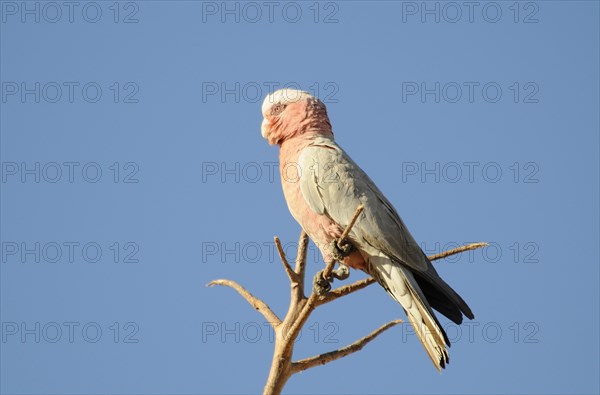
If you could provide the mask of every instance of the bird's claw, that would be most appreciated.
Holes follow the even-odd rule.
[[[343,264],[339,264],[338,268],[332,271],[332,276],[336,279],[341,280],[339,281],[345,280],[350,276],[350,272],[349,267]]]
[[[322,296],[328,293],[331,289],[333,280],[337,279],[341,281],[347,279],[350,275],[350,270],[346,265],[340,264],[338,268],[332,271],[330,275],[326,277],[324,274],[324,269],[318,272],[315,276],[313,280],[313,290],[317,295]]]
[[[328,276],[324,276],[324,270],[319,271],[315,276],[313,280],[313,291],[320,296],[327,294],[331,289],[331,284],[335,279],[344,280],[348,278],[350,274],[349,268],[341,262],[348,256],[349,256],[353,249],[353,244],[346,242],[339,244],[336,239],[331,242],[331,251],[333,259],[339,263],[339,267],[331,272]]]
[[[353,249],[353,244],[346,242],[338,243],[336,239],[331,242],[331,249],[333,258],[338,262],[343,262],[344,259],[349,256]]]
[[[334,277],[330,276],[328,278],[324,276],[324,270],[320,270],[315,276],[313,280],[313,290],[317,295],[321,296],[327,294],[331,289],[331,283]]]

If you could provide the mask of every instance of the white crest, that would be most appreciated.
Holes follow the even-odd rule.
[[[270,108],[274,105],[279,103],[284,105],[293,103],[301,101],[308,98],[314,98],[311,94],[305,91],[288,88],[284,89],[281,89],[271,93],[265,97],[262,106],[262,114],[266,117],[270,112]]]

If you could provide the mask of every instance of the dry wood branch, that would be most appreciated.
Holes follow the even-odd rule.
[[[490,245],[485,242],[480,242],[478,243],[474,243],[453,249],[437,254],[428,257],[430,261],[442,259],[447,257],[453,255],[467,251],[476,249],[484,247]]]
[[[291,370],[292,374],[320,365],[324,365],[328,363],[349,355],[362,349],[367,344],[379,335],[388,329],[402,322],[402,320],[394,320],[380,327],[364,337],[345,347],[329,352],[295,362],[292,363]]]
[[[323,365],[354,353],[360,350],[367,344],[388,329],[398,324],[401,320],[392,321],[378,328],[366,336],[347,346],[330,352],[293,362],[292,358],[294,343],[301,329],[315,308],[365,288],[377,281],[372,278],[366,278],[335,289],[325,295],[320,296],[313,290],[308,298],[304,294],[307,249],[309,240],[307,234],[302,230],[298,245],[298,252],[294,268],[289,264],[279,238],[275,237],[275,244],[285,270],[290,280],[291,292],[291,298],[288,311],[283,321],[260,299],[254,296],[239,284],[233,281],[223,279],[212,281],[208,286],[218,285],[231,287],[239,293],[250,304],[265,317],[275,330],[275,344],[273,358],[269,375],[263,392],[269,395],[280,394],[288,379],[294,374],[316,366]],[[442,259],[455,254],[487,246],[487,243],[474,243],[427,257],[432,261]],[[362,204],[356,210],[350,222],[336,242],[340,248],[344,244],[363,209]],[[325,278],[330,278],[335,264],[335,260],[327,259],[325,269],[319,273]]]
[[[365,279],[359,280],[351,284],[340,287],[333,290],[323,297],[318,300],[317,305],[318,306],[325,304],[344,296],[365,288],[377,281],[373,278],[367,278]],[[463,246],[434,255],[428,256],[428,260],[432,261],[441,259],[470,250],[472,250],[484,247],[489,243],[481,242],[479,243],[475,243]]]
[[[311,313],[316,308],[320,296],[313,290],[313,291],[299,313],[295,322],[291,326],[287,334],[290,338],[295,339]],[[362,204],[357,207],[353,216],[350,222],[340,236],[337,241],[338,246],[346,242],[347,237],[359,216],[365,207]],[[324,270],[319,274],[326,278],[330,277],[335,265],[335,260],[331,259],[328,259]]]
[[[290,281],[291,292],[289,308],[284,319],[281,331],[286,337],[289,332],[290,326],[294,323],[306,300],[304,293],[305,272],[306,262],[306,257],[308,245],[308,236],[303,230],[300,235],[294,273],[296,277],[296,281]]]
[[[237,291],[253,308],[261,313],[265,318],[274,328],[280,325],[281,321],[277,315],[270,309],[268,305],[258,298],[253,295],[242,286],[234,281],[223,279],[218,279],[210,282],[206,285],[210,287],[215,285],[226,286],[230,287]]]
[[[358,218],[364,209],[364,205],[360,204],[356,209],[351,220],[342,233],[336,242],[337,246],[340,247],[346,243],[347,238]],[[331,275],[335,265],[335,260],[331,259],[326,261],[326,266],[321,275],[325,278],[329,278]],[[315,294],[313,291],[313,295]]]
[[[304,277],[306,266],[306,258],[308,243],[309,241],[308,236],[304,230],[302,230],[299,239],[299,243],[297,256],[296,261],[295,271],[300,277],[302,282],[304,281]]]
[[[276,236],[274,239],[276,247],[285,270],[291,282],[294,283],[298,281],[298,275],[291,267],[287,259],[279,238]]]
[[[288,338],[295,339],[311,313],[313,311],[317,304],[318,295],[314,292],[312,292],[309,298],[303,304],[300,311],[297,315],[296,319],[289,327],[289,331],[284,335]]]
[[[344,231],[339,238],[337,242],[339,246],[340,245],[344,243],[347,237],[355,223],[358,218],[364,209],[364,205],[360,204],[356,209],[350,222],[346,227]]]
[[[319,306],[326,303],[330,302],[344,296],[362,289],[376,282],[374,278],[370,277],[370,278],[363,279],[355,282],[351,284],[340,287],[333,290],[323,297],[319,299],[317,305]]]

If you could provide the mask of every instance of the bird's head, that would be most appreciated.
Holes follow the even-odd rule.
[[[281,89],[269,94],[264,100],[262,107],[263,120],[261,127],[262,136],[272,145],[282,143],[286,140],[304,134],[333,136],[330,123],[327,114],[326,106],[317,98],[307,92],[293,89]]]

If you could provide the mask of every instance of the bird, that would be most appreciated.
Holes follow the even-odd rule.
[[[269,93],[263,100],[261,133],[270,145],[279,145],[279,169],[283,193],[290,213],[319,249],[325,260],[336,259],[343,266],[362,271],[373,277],[402,307],[417,336],[437,370],[441,371],[449,362],[450,340],[432,309],[438,311],[456,324],[461,324],[464,316],[473,319],[474,315],[465,301],[440,277],[428,258],[416,242],[396,210],[371,179],[336,142],[325,104],[316,97],[305,91],[288,88]],[[336,242],[361,204],[364,208],[348,235],[349,248],[342,249]]]

